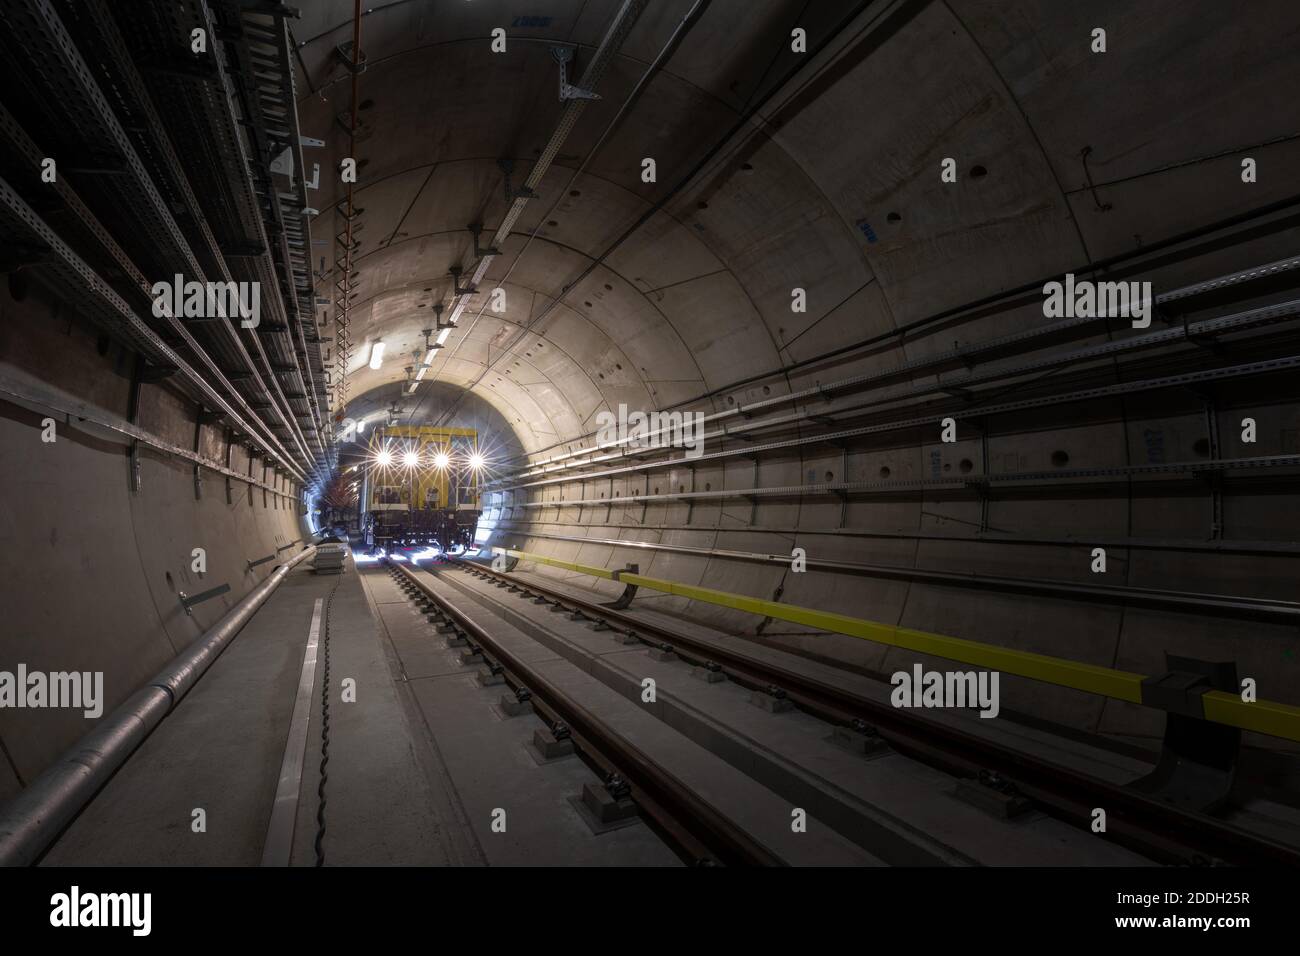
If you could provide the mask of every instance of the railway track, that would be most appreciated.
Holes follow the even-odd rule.
[[[788,701],[798,709],[862,739],[880,738],[891,749],[956,777],[1029,802],[1035,808],[1074,827],[1088,829],[1095,807],[1105,807],[1108,825],[1104,838],[1156,862],[1181,865],[1298,865],[1298,849],[1207,814],[1180,808],[1120,785],[1003,744],[955,725],[853,693],[803,671],[748,652],[743,641],[726,648],[666,625],[472,561],[450,559],[440,566],[489,582],[524,602],[528,601],[658,650],[697,667],[724,674],[727,679],[752,691]],[[655,829],[666,836],[685,860],[702,863],[773,865],[783,861],[615,731],[500,641],[443,590],[431,587],[432,578],[403,562],[389,562],[389,569],[410,596],[427,605],[432,621],[442,622],[482,652],[490,668],[498,668],[511,688],[525,688],[538,712],[550,723],[571,734],[577,749],[608,779],[613,775]]]
[[[723,816],[648,755],[609,729],[596,715],[497,640],[445,596],[436,595],[407,565],[390,563],[388,568],[408,595],[423,597],[434,621],[454,629],[450,633],[467,642],[470,650],[481,649],[490,670],[499,668],[505,683],[517,693],[526,691],[535,711],[549,724],[554,737],[572,740],[579,753],[602,773],[611,794],[632,799],[643,815],[685,859],[696,864],[779,865],[782,861]]]

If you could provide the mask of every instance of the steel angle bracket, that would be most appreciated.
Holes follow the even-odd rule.
[[[564,101],[581,99],[596,100],[601,98],[599,94],[570,84],[567,77],[568,65],[574,59],[574,49],[570,47],[552,46],[550,52],[559,65],[559,100]]]
[[[637,585],[632,583],[626,583],[623,593],[613,602],[602,603],[600,606],[609,608],[613,610],[622,610],[627,608],[635,597],[637,590]],[[639,565],[635,563],[629,563],[622,569],[611,571],[613,581],[621,581],[621,576],[626,573],[639,574]]]
[[[494,247],[481,247],[480,240],[483,230],[483,223],[471,223],[467,227],[473,238],[474,246],[474,252],[477,259],[485,258],[489,256],[495,257],[501,255],[500,250]]]
[[[1186,809],[1211,812],[1225,804],[1232,789],[1240,746],[1241,729],[1206,720],[1204,694],[1213,690],[1233,692],[1238,688],[1236,666],[1234,662],[1209,662],[1166,653],[1167,672],[1160,676],[1147,678],[1142,685],[1142,704],[1166,710],[1166,726],[1159,761],[1152,772],[1130,784],[1131,788]]]
[[[177,591],[179,600],[187,615],[192,615],[192,608],[196,605],[231,591],[229,584],[223,584],[195,595],[189,595],[183,591]]]

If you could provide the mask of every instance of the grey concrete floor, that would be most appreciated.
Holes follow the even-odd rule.
[[[333,685],[350,676],[357,681],[357,703],[333,705],[325,842],[327,864],[434,864],[448,862],[441,829],[406,718],[392,683],[376,626],[356,572],[350,567],[342,576],[318,576],[304,565],[293,572],[169,716],[144,743],[44,857],[45,865],[257,865],[260,861],[314,605],[336,587],[330,623]],[[321,672],[318,668],[297,821],[294,863],[313,863],[319,754],[319,700]],[[206,832],[193,830],[194,810],[206,814]]]

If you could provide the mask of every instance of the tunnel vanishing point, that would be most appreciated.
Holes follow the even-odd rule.
[[[0,858],[5,866],[741,866],[968,867],[1296,866],[1300,832],[1300,10],[1292,0],[1087,0],[548,0],[2,0],[0,11]]]

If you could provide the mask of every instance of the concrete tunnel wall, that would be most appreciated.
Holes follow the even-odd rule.
[[[523,449],[539,456],[590,446],[597,413],[618,407],[720,411],[1046,323],[1038,302],[939,326],[831,361],[788,367],[980,297],[1148,246],[1291,195],[1299,158],[1287,53],[1300,37],[1296,5],[1270,0],[1246,18],[1217,2],[1059,4],[1038,0],[902,4],[908,14],[884,29],[867,15],[852,22],[808,71],[680,193],[667,193],[792,61],[784,36],[801,15],[814,49],[854,4],[715,0],[583,173],[573,173],[691,4],[674,0],[645,10],[528,207],[482,285],[507,289],[507,310],[498,316],[479,293],[422,388],[457,389],[496,409]],[[827,497],[686,502],[488,511],[496,542],[597,566],[636,562],[649,575],[792,603],[1139,672],[1161,673],[1164,651],[1235,660],[1266,697],[1300,704],[1300,662],[1293,629],[1282,625],[818,571],[557,539],[556,535],[780,554],[802,546],[812,559],[1090,582],[1089,547],[945,539],[980,523],[980,502],[945,491],[909,497],[863,495],[846,504]],[[501,16],[494,4],[397,4],[366,17],[360,131],[352,408],[385,407],[423,343],[432,305],[451,298],[450,265],[473,261],[472,221],[493,230],[508,208],[499,159],[513,160],[512,184],[524,182],[556,123],[554,41],[591,55],[618,4],[554,0],[546,25],[513,28],[510,56],[491,55],[486,38]],[[50,669],[104,669],[109,709],[272,571],[247,564],[304,535],[294,488],[279,500],[208,477],[196,501],[190,465],[142,448],[142,490],[133,494],[123,441],[62,420],[55,445],[40,444],[40,411],[0,404],[0,473],[11,496],[0,518],[6,594],[2,661]],[[694,471],[695,487],[715,489],[856,480],[1052,469],[1059,451],[1074,468],[1195,460],[1207,434],[1202,401],[1189,392],[1163,392],[1009,415],[991,422],[987,452],[969,431],[953,446],[928,433],[902,433],[840,452],[826,448],[705,464]],[[1136,484],[1121,492],[999,497],[989,503],[988,527],[1010,535],[1184,540],[1187,550],[1110,549],[1108,583],[1294,600],[1294,555],[1224,554],[1191,546],[1211,541],[1209,486],[1152,496]],[[125,418],[131,359],[39,288],[19,303],[0,287],[0,361]],[[296,24],[300,129],[326,143],[305,156],[322,167],[314,234],[340,234],[338,163],[347,153],[348,74],[333,54],[351,35],[349,2],[307,5]],[[1162,729],[1159,712],[1005,677],[1003,707],[1103,733],[1151,738]],[[1246,234],[1233,243],[1187,242],[1141,273],[1159,291],[1296,254],[1295,226]],[[1223,456],[1296,453],[1296,383],[1271,379],[1219,385],[1220,420],[1258,419],[1259,442],[1244,449],[1223,424]],[[29,779],[86,729],[74,712],[0,710],[0,799]],[[1295,487],[1227,488],[1220,539],[1294,545],[1300,526]],[[777,624],[763,638],[887,673],[913,657],[855,639]],[[680,469],[532,490],[533,503],[690,487],[692,477]],[[188,448],[196,411],[164,382],[141,388],[140,423]],[[752,636],[755,617],[646,593],[637,601]],[[232,591],[184,614],[176,595],[225,583]],[[1112,51],[1091,57],[1086,38],[1095,23],[1108,27]],[[959,187],[939,183],[939,162],[958,158]],[[200,445],[220,459],[223,434],[204,425]],[[207,575],[189,572],[191,548],[207,548]],[[377,339],[391,356],[378,371],[365,364]],[[1243,155],[1258,160],[1258,182],[1240,182]],[[640,181],[644,156],[658,158],[658,183]],[[606,256],[613,240],[653,209],[648,222]],[[808,312],[791,313],[791,288],[807,290]],[[231,467],[247,468],[247,450],[236,446]],[[1105,360],[1085,368],[1122,377]]]
[[[552,166],[483,283],[508,292],[502,317],[473,296],[464,327],[435,361],[434,378],[466,387],[495,405],[539,457],[588,446],[598,412],[615,408],[721,410],[1045,324],[1041,300],[938,326],[838,360],[781,369],[1001,290],[1132,252],[1291,195],[1300,143],[1285,125],[1288,65],[1278,38],[1299,36],[1295,6],[1276,2],[1246,19],[1217,3],[1093,4],[952,2],[917,4],[888,28],[861,16],[793,89],[622,245],[609,248],[743,113],[768,55],[778,76],[791,60],[778,39],[802,11],[811,42],[852,5],[715,3],[648,86],[634,112],[575,181],[572,173],[688,5],[658,3],[645,12]],[[636,562],[649,575],[803,605],[1143,673],[1163,673],[1165,651],[1235,661],[1267,697],[1300,704],[1294,630],[1285,625],[879,578],[562,540],[585,537],[782,554],[803,546],[810,558],[1093,583],[1089,539],[1186,540],[1188,550],[1109,549],[1106,584],[1292,599],[1294,557],[1197,550],[1214,536],[1208,484],[1164,492],[1062,488],[1045,497],[1009,493],[990,501],[987,528],[1010,535],[1079,538],[1079,545],[1035,545],[935,538],[980,527],[980,501],[948,491],[850,498],[845,528],[900,537],[837,534],[840,502],[831,496],[617,505],[627,495],[693,487],[684,468],[534,489],[515,502],[607,498],[611,506],[493,509],[494,542],[601,567]],[[358,344],[350,375],[361,391],[401,377],[400,364],[368,370],[366,344],[380,339],[416,350],[425,309],[452,294],[447,267],[473,258],[467,222],[498,223],[506,209],[498,158],[513,160],[512,182],[523,183],[551,129],[553,76],[546,43],[565,39],[590,56],[613,6],[557,2],[546,27],[513,30],[509,57],[493,57],[484,38],[496,22],[490,5],[462,5],[430,18],[418,4],[366,18],[369,64],[362,88]],[[987,451],[968,429],[954,446],[917,431],[855,446],[714,462],[695,469],[693,488],[721,489],[856,480],[1119,466],[1205,459],[1204,403],[1193,393],[1160,391],[992,419]],[[1223,457],[1296,452],[1296,384],[1274,379],[1218,386]],[[348,154],[346,135],[332,119],[346,100],[346,73],[330,56],[349,28],[340,8],[308,17],[302,28],[302,126],[325,138],[324,170]],[[1140,275],[1159,292],[1296,253],[1295,226],[1217,243],[1193,240],[1146,260]],[[1152,738],[1164,727],[1159,712],[1004,676],[1004,707],[1103,733]],[[1219,540],[1294,543],[1300,517],[1293,489],[1227,489]],[[915,656],[775,622],[763,630],[768,639],[887,673]],[[637,602],[752,635],[754,616],[644,592]],[[1249,414],[1259,422],[1258,443],[1242,446],[1232,423]],[[1133,375],[1106,360],[1084,367],[1110,383]],[[1270,172],[1247,185],[1239,174],[1245,154]],[[956,156],[960,186],[940,183],[939,162]],[[659,186],[640,181],[643,156],[659,159]],[[1108,28],[1110,52],[1089,53],[1093,26]],[[807,289],[808,313],[791,313],[791,288]],[[1011,364],[1048,354],[1048,348],[998,361]]]
[[[205,471],[197,499],[192,464],[140,444],[140,490],[132,491],[128,439],[103,427],[0,399],[0,484],[8,496],[0,510],[0,574],[6,596],[0,633],[0,667],[11,672],[20,662],[33,671],[103,671],[103,713],[108,714],[278,567],[276,559],[248,568],[250,560],[297,553],[302,545],[277,550],[307,536],[297,494],[282,477],[280,495],[233,480],[228,504],[224,477]],[[128,416],[134,354],[105,339],[56,296],[35,286],[18,302],[0,282],[0,359],[7,377],[21,373],[125,420]],[[0,800],[17,791],[94,725],[77,708],[0,709]],[[197,407],[164,382],[140,386],[138,425],[184,448],[194,447]],[[225,462],[225,437],[220,425],[200,428],[199,449],[207,458]],[[177,592],[194,595],[227,584],[231,590],[184,610]],[[231,450],[230,468],[248,473],[249,449],[237,443]],[[193,548],[206,550],[206,573],[193,572]],[[43,442],[43,420],[55,418],[55,442]],[[262,478],[261,459],[252,464],[254,477]]]

